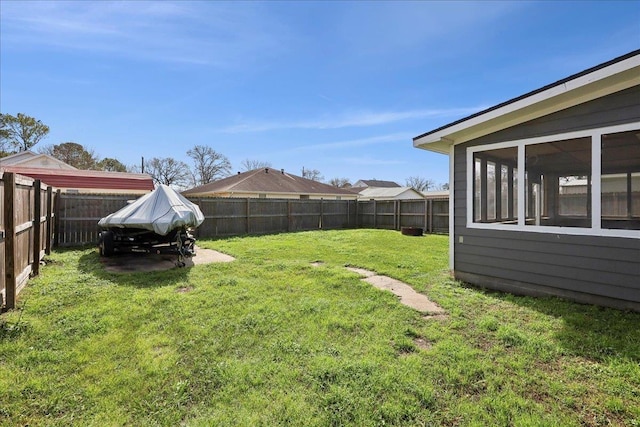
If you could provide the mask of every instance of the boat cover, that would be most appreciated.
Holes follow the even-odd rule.
[[[183,226],[190,227],[198,227],[205,219],[199,207],[168,186],[161,184],[153,191],[143,196],[127,206],[101,219],[98,223],[99,227],[106,228],[114,227],[121,228],[132,228],[149,230],[163,236],[175,229]]]

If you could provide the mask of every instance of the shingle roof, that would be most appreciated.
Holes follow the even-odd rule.
[[[359,180],[358,183],[363,183],[367,186],[369,187],[388,188],[396,188],[401,187],[400,185],[395,182],[391,181],[377,180]]]
[[[40,180],[48,185],[59,188],[74,189],[123,190],[153,190],[154,186],[152,178],[146,174],[140,174],[87,170],[43,169],[45,168],[31,168],[16,166],[4,166],[0,168],[6,172],[12,172]]]
[[[393,187],[383,188],[377,187],[379,188],[366,188],[359,193],[362,198],[392,198],[397,197],[407,192],[414,193],[417,198],[422,198],[422,195],[415,190],[411,187]]]
[[[353,195],[350,191],[319,182],[300,177],[280,170],[269,168],[262,168],[235,175],[184,191],[182,194],[187,195],[214,193],[231,193],[235,192],[244,193],[281,193],[310,194]]]

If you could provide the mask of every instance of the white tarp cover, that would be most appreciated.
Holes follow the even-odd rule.
[[[174,190],[165,185],[159,185],[155,190],[143,196],[134,202],[100,220],[97,225],[104,228],[114,227],[121,228],[136,228],[148,230],[164,236],[174,229],[184,226],[191,227],[198,227],[205,219],[199,207]]]

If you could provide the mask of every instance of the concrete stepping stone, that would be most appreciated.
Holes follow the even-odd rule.
[[[424,295],[415,291],[412,287],[405,283],[395,279],[386,276],[378,275],[374,272],[359,268],[351,267],[345,267],[350,271],[354,272],[362,276],[363,280],[379,289],[390,291],[399,297],[401,303],[424,313],[435,314],[444,314],[445,310],[430,300]]]

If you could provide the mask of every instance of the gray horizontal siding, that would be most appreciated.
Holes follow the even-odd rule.
[[[474,266],[474,274],[505,281],[523,282],[557,290],[557,295],[562,295],[568,292],[574,292],[592,295],[605,296],[609,298],[630,301],[640,305],[640,302],[637,297],[638,292],[630,288],[621,286],[608,285],[606,295],[601,292],[602,284],[584,281],[579,278],[565,277],[561,277],[555,274],[557,272],[550,270],[544,270],[544,272],[549,274],[537,273],[538,281],[532,281],[528,279],[523,280],[522,270],[516,264],[513,269],[506,268],[502,265],[470,264]],[[476,283],[479,285],[485,285],[482,283]]]
[[[554,254],[535,252],[521,249],[517,251],[493,248],[488,252],[485,246],[468,246],[457,260],[466,265],[474,265],[473,272],[477,274],[487,274],[491,269],[491,276],[556,287],[562,289],[592,293],[599,293],[600,286],[604,283],[609,284],[608,296],[619,298],[623,295],[635,301],[640,302],[640,291],[634,288],[634,281],[629,274],[619,273],[611,267],[624,268],[623,262],[618,261],[614,262],[601,260],[595,258],[589,259],[566,255],[562,256]],[[618,295],[613,295],[613,290]]]
[[[621,124],[640,120],[640,87],[635,87],[498,132],[455,147],[454,172],[454,215],[455,267],[456,273],[471,280],[477,285],[522,292],[522,282],[545,290],[544,292],[586,301],[590,300],[574,296],[582,294],[640,303],[640,240],[614,237],[567,235],[562,234],[479,229],[466,229],[467,208],[466,203],[467,188],[466,153],[467,147],[522,139]],[[464,237],[463,243],[458,242],[460,235]]]
[[[469,142],[464,147],[544,136],[629,123],[640,119],[640,85],[570,108],[482,137]]]

